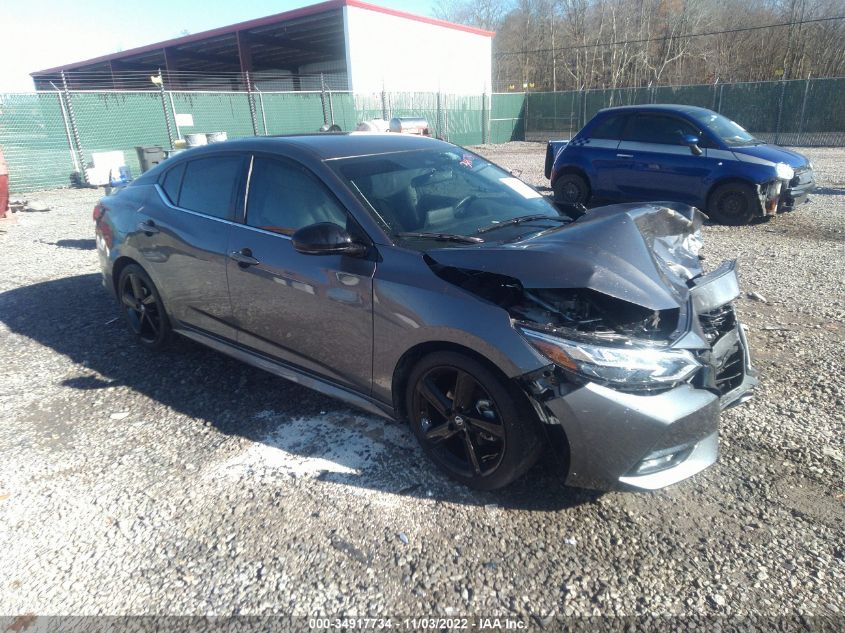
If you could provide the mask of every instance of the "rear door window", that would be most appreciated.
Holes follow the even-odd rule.
[[[690,134],[698,136],[698,132],[690,125],[680,119],[674,117],[663,115],[641,113],[631,116],[625,128],[624,141],[677,145],[685,145],[684,136]]]
[[[187,162],[184,171],[178,205],[183,208],[219,218],[231,220],[235,217],[235,210],[238,199],[243,170],[244,158],[240,155],[229,154],[197,159]]]

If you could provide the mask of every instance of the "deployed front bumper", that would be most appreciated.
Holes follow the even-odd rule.
[[[598,489],[612,489],[622,484],[643,489],[656,489],[678,482],[699,472],[715,462],[718,455],[718,429],[721,410],[747,400],[757,381],[742,326],[736,321],[731,303],[739,294],[735,263],[730,261],[712,273],[699,278],[690,293],[690,311],[696,317],[684,339],[689,346],[699,345],[699,358],[704,366],[690,382],[656,394],[628,393],[590,382],[579,385],[561,385],[558,395],[542,402],[548,419],[562,427],[569,449],[569,465],[566,481],[569,485]]]

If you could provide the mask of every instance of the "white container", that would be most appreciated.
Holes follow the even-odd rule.
[[[388,121],[381,119],[371,119],[373,120],[363,121],[358,124],[355,131],[370,132],[389,132],[389,125]]]
[[[189,148],[190,147],[194,147],[203,146],[208,144],[208,136],[204,133],[194,133],[185,135],[185,140]]]
[[[213,133],[207,133],[206,136],[208,144],[212,143],[223,142],[227,140],[227,132],[215,132]]]

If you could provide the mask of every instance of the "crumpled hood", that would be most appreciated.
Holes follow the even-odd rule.
[[[783,162],[789,165],[794,169],[807,165],[809,161],[806,157],[796,152],[771,144],[763,144],[761,145],[735,147],[729,148],[737,155],[747,156],[772,162],[773,163]]]
[[[475,248],[432,249],[427,254],[440,265],[490,272],[515,278],[526,288],[589,289],[654,310],[680,308],[688,299],[687,280],[702,273],[698,253],[701,246],[700,228],[704,216],[694,208],[683,204],[656,202],[612,205],[595,209],[564,228],[513,243],[493,243]]]

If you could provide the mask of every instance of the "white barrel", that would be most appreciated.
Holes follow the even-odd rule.
[[[372,132],[387,132],[389,128],[389,124],[386,120],[380,119],[372,119],[374,120],[363,121],[358,124],[355,131]]]
[[[212,143],[223,142],[227,140],[227,132],[220,132],[206,133],[207,141],[208,143]]]
[[[185,135],[185,140],[189,148],[190,147],[194,147],[206,145],[208,144],[208,138],[206,134],[202,133],[194,133]]]

